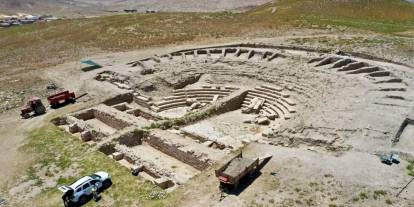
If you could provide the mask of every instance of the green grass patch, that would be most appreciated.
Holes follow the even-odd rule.
[[[406,168],[408,172],[408,175],[413,176],[414,176],[414,161],[409,161],[409,163]]]
[[[376,190],[375,192],[374,190],[373,198],[376,200],[379,198],[387,195],[387,192],[383,190]]]
[[[50,124],[29,133],[29,142],[23,148],[25,152],[28,152],[36,156],[36,160],[34,164],[41,163],[41,167],[56,166],[54,174],[63,174],[70,169],[78,172],[76,176],[69,175],[65,176],[58,176],[56,187],[48,188],[27,203],[36,206],[62,206],[61,197],[62,193],[56,189],[58,186],[71,183],[83,176],[91,174],[98,171],[105,171],[111,174],[113,178],[113,185],[102,194],[103,199],[97,203],[91,201],[86,206],[104,205],[105,206],[164,206],[164,202],[168,195],[162,190],[151,183],[138,177],[131,176],[129,170],[110,159],[102,153],[96,151],[89,146],[78,139]],[[31,167],[26,173],[28,179],[38,180],[36,173],[37,168]]]
[[[362,200],[368,199],[369,196],[367,192],[362,192],[359,194],[359,198]]]

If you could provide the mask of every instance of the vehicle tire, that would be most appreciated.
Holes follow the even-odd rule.
[[[44,114],[46,112],[46,108],[42,105],[41,106],[37,106],[34,110],[37,115]]]
[[[83,195],[79,198],[78,203],[80,205],[81,205],[85,204],[88,200],[87,196]]]
[[[108,188],[112,185],[112,181],[110,179],[106,179],[108,180],[103,181],[102,186],[103,189],[107,189]]]
[[[22,118],[25,119],[26,119],[30,118],[30,114],[28,113],[24,113],[26,114],[22,114]]]

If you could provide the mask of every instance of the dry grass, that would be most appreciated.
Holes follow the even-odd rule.
[[[0,58],[3,62],[1,67],[5,68],[10,67],[35,68],[44,67],[61,63],[65,61],[80,58],[88,54],[100,51],[122,51],[140,48],[172,44],[204,38],[213,38],[233,36],[239,36],[251,31],[258,31],[273,30],[283,26],[296,26],[307,27],[313,25],[319,25],[346,26],[375,31],[392,33],[413,30],[414,26],[414,6],[399,0],[357,0],[349,1],[295,0],[282,0],[274,3],[270,3],[248,12],[240,14],[233,14],[224,12],[218,13],[168,13],[121,15],[84,19],[63,20],[50,23],[42,23],[28,26],[18,27],[0,31]],[[275,13],[272,8],[276,8]]]
[[[270,3],[249,12],[250,15],[268,19],[280,18],[285,22],[294,25],[308,26],[312,25],[323,26],[327,25],[336,26],[344,26],[380,32],[392,33],[404,31],[414,28],[414,6],[404,1],[396,0],[353,0],[345,1],[333,0],[329,1],[315,0],[284,0],[277,3]],[[271,12],[275,7],[276,11],[272,14]]]

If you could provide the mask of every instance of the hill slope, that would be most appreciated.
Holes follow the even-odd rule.
[[[113,10],[136,9],[141,12],[148,10],[176,12],[182,11],[189,12],[200,12],[233,11],[244,11],[265,3],[271,0],[210,0],[208,4],[201,0],[131,0],[2,0],[0,3],[0,13],[14,13],[18,12],[39,13],[51,13],[57,15],[69,15],[80,14],[84,15],[99,14],[105,14],[105,11]]]
[[[345,28],[358,29],[396,35],[414,36],[414,5],[401,0],[364,0],[342,1],[310,0],[285,0],[263,5],[253,10],[242,13],[230,13],[226,12],[212,13],[166,13],[119,15],[90,18],[69,19],[10,28],[0,30],[0,77],[4,77],[5,85],[0,84],[0,88],[17,87],[8,82],[31,69],[33,70],[58,64],[68,61],[80,59],[98,52],[124,51],[147,47],[161,46],[169,44],[179,44],[186,41],[211,38],[251,36],[266,34],[271,35],[276,30],[288,28],[336,28],[341,30]],[[22,88],[31,84],[17,84]],[[33,78],[29,80],[36,82]],[[412,49],[411,44],[408,49]]]

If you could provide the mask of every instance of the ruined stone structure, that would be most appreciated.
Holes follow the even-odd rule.
[[[96,106],[54,120],[54,123],[89,143],[96,143],[97,149],[163,188],[169,188],[183,183],[201,171],[222,160],[229,154],[251,142],[292,147],[308,147],[312,150],[327,153],[339,153],[351,149],[349,142],[349,135],[359,133],[373,134],[379,132],[368,127],[357,130],[367,124],[359,117],[376,116],[378,121],[371,123],[374,127],[390,131],[394,129],[388,122],[381,121],[379,111],[389,114],[387,119],[394,120],[405,111],[404,106],[413,100],[412,87],[404,79],[396,64],[346,55],[329,54],[319,51],[294,48],[259,45],[246,45],[242,44],[184,50],[134,61],[123,66],[129,70],[107,70],[98,74],[94,80],[108,82],[125,92]],[[360,109],[358,117],[347,113],[349,107]],[[405,152],[405,156],[414,156],[397,145],[394,150]],[[355,91],[354,85],[363,85],[364,91]],[[344,106],[342,98],[354,104]],[[390,137],[380,137],[385,143],[389,143]],[[361,148],[356,150],[362,151],[371,149]],[[317,85],[312,82],[327,83]],[[343,120],[337,123],[338,118]]]

